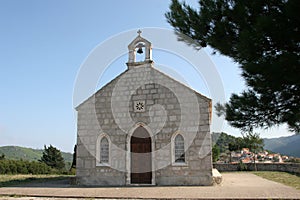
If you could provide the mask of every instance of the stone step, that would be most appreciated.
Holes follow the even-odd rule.
[[[220,185],[222,182],[222,176],[218,170],[214,168],[212,170],[213,181],[213,185]]]

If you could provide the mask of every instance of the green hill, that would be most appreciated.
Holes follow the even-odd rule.
[[[294,135],[290,136],[277,138],[264,139],[265,147],[265,148],[274,152],[283,154],[296,157],[300,157],[300,135]]]
[[[212,144],[215,145],[215,143],[218,147],[220,151],[220,153],[226,153],[224,152],[229,151],[229,143],[233,143],[235,141],[236,137],[223,132],[222,133],[218,133],[214,132],[211,134]]]
[[[39,149],[35,149],[23,147],[15,146],[4,146],[0,147],[0,155],[4,154],[6,159],[11,159],[18,160],[23,159],[21,160],[37,161],[41,158],[43,150]],[[66,163],[67,162],[72,162],[72,154],[70,153],[62,152],[62,155]]]

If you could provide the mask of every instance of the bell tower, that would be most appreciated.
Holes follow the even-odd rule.
[[[129,58],[127,63],[126,63],[129,69],[134,67],[141,66],[151,66],[152,62],[153,64],[152,57],[152,46],[150,42],[141,36],[141,30],[139,30],[137,31],[138,35],[128,46],[129,54]],[[144,56],[141,61],[137,61],[137,54],[145,55]]]

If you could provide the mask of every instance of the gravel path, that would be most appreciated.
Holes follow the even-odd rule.
[[[138,199],[142,198],[147,199],[199,199],[203,198],[224,199],[230,199],[234,198],[243,199],[258,199],[300,199],[300,191],[282,184],[267,180],[250,173],[223,173],[223,181],[221,185],[206,187],[200,187],[196,186],[190,187],[120,187],[92,188],[69,187],[68,185],[61,183],[56,185],[52,183],[40,185],[28,185],[20,187],[8,187],[0,188],[0,196],[3,196],[2,199],[11,199],[3,195],[10,195],[36,197],[40,198],[18,198],[25,200],[34,199],[50,199],[40,197],[44,197],[67,198],[67,197],[76,199],[83,198],[98,198],[121,199]]]

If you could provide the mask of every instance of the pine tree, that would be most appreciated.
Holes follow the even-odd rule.
[[[169,12],[165,14],[168,22],[174,27],[179,39],[197,48],[205,47],[208,45],[214,49],[214,51],[231,58],[238,64],[242,70],[242,74],[248,88],[240,94],[233,94],[229,102],[224,105],[217,106],[220,114],[224,114],[229,124],[246,132],[251,132],[253,128],[260,127],[265,128],[285,123],[289,126],[290,130],[300,134],[300,81],[299,77],[300,73],[300,14],[299,16],[300,5],[298,0],[248,0],[243,1],[237,0],[199,0],[199,9],[194,9],[185,3],[181,3],[177,0],[172,0]]]
[[[59,170],[63,169],[65,166],[64,158],[62,156],[61,151],[51,145],[48,147],[47,148],[45,144],[44,149],[42,156],[40,160],[40,162],[42,162],[51,167]]]

